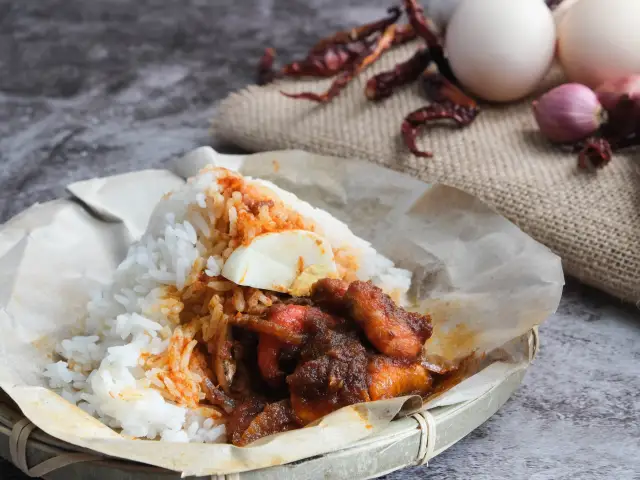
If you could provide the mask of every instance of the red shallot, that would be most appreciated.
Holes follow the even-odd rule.
[[[632,99],[640,99],[640,75],[631,75],[606,81],[599,86],[595,91],[601,104],[606,110],[611,111],[616,107],[623,95],[627,95]]]
[[[541,132],[550,140],[557,143],[572,143],[583,139],[597,131],[604,122],[606,114],[595,93],[586,86],[575,83],[567,83],[551,90],[532,103],[534,115]]]
[[[595,92],[584,85],[573,83],[564,84],[549,91],[533,103],[534,115],[542,133],[552,142],[573,144],[579,154],[578,166],[583,169],[594,170],[602,167],[609,163],[614,152],[630,147],[640,145],[640,75],[632,75],[608,80],[598,87]]]

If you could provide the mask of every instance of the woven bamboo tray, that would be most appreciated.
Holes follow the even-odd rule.
[[[538,349],[539,342],[536,328],[520,340],[528,344],[529,358],[509,367],[501,381],[479,397],[463,403],[439,408],[395,420],[381,433],[362,440],[345,449],[289,464],[235,474],[198,478],[255,480],[287,479],[310,480],[331,478],[352,480],[374,478],[408,466],[424,464],[449,448],[487,420],[503,405],[519,386]],[[144,480],[159,479],[168,480],[181,478],[179,473],[121,459],[102,456],[61,441],[44,433],[25,418],[9,398],[0,391],[0,455],[14,464],[29,476],[57,480],[95,479]]]
[[[494,363],[479,373],[477,379],[455,403],[455,395],[448,398],[448,405],[394,420],[382,431],[335,451],[286,464],[238,473],[200,478],[267,479],[363,479],[377,477],[408,466],[424,464],[463,438],[493,415],[517,389],[538,349],[538,336],[536,327],[495,351]],[[95,479],[116,480],[175,479],[182,478],[180,473],[83,449],[47,435],[24,417],[17,406],[0,389],[0,455],[8,459],[29,476],[56,480]],[[277,152],[278,172],[290,184],[301,162],[309,168],[313,160],[318,168],[333,172],[331,179],[323,177],[318,180],[331,194],[352,188],[351,179],[356,171],[363,172],[365,164],[327,157],[318,160],[302,152]],[[131,235],[142,233],[130,229],[146,223],[148,219],[136,217],[129,222],[121,214],[128,208],[120,195],[105,204],[100,191],[102,183],[81,182],[70,187],[69,191],[96,217],[123,221]],[[386,171],[384,178],[387,205],[403,204],[413,200],[417,181]],[[275,165],[268,153],[243,160],[253,164],[256,176],[271,172]],[[176,182],[178,177],[168,171],[139,173],[152,178],[159,196],[166,191],[164,182]],[[184,179],[197,170],[198,155],[188,155],[178,161],[175,173]],[[366,184],[363,198],[378,199],[379,187],[372,172],[379,167],[367,164],[365,178],[374,177],[372,185]],[[210,151],[206,162],[233,168],[242,158],[218,155]],[[146,202],[139,210],[149,213],[155,201],[153,192],[145,198],[135,197],[137,203]],[[555,293],[551,292],[545,303],[545,313],[552,310]],[[121,186],[137,191],[138,182],[124,181]],[[558,260],[550,263],[554,274],[560,268]],[[358,215],[372,215],[366,209],[360,208]],[[297,186],[305,190],[309,188],[304,182]],[[212,465],[209,471],[225,470]],[[379,221],[377,217],[370,220],[372,225]],[[343,181],[336,186],[336,178]],[[161,463],[161,459],[149,460]]]

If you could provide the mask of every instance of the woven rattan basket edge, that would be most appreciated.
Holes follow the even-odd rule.
[[[529,359],[519,363],[507,377],[484,394],[475,399],[459,404],[434,409],[428,414],[435,421],[430,432],[417,417],[396,418],[385,431],[356,443],[346,449],[280,466],[217,477],[231,479],[258,479],[263,480],[295,478],[347,478],[351,480],[377,477],[402,468],[426,461],[445,451],[487,420],[504,404],[520,385],[528,368],[538,349],[538,334],[536,328],[525,336],[529,346]],[[17,406],[0,390],[0,455],[31,475],[39,471],[32,466],[50,461],[55,465],[54,459],[65,459],[70,454],[79,456],[89,453],[86,460],[55,469],[43,476],[48,480],[72,480],[89,478],[133,480],[168,479],[181,478],[179,473],[118,458],[105,457],[56,439],[36,428],[28,436],[21,451],[22,457],[17,457],[15,445],[11,448],[12,434],[22,423],[27,423]],[[431,450],[427,455],[420,450],[430,434],[434,436]],[[368,462],[355,462],[365,454]]]

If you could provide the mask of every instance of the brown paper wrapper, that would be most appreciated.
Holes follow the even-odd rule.
[[[511,374],[514,367],[530,361],[528,344],[516,341],[545,319],[558,306],[564,278],[558,257],[473,197],[450,187],[437,187],[361,162],[297,152],[274,152],[246,157],[218,155],[204,147],[176,162],[176,172],[183,176],[194,174],[200,166],[211,163],[238,170],[245,175],[268,179],[349,223],[355,233],[371,240],[380,251],[414,272],[417,306],[433,313],[435,331],[426,348],[452,362],[473,353],[482,359],[452,388],[422,403],[420,397],[406,397],[351,406],[334,412],[312,426],[263,439],[244,449],[225,444],[188,444],[126,439],[45,387],[41,371],[50,360],[54,343],[82,330],[82,317],[93,286],[106,281],[125,254],[128,244],[142,235],[157,199],[185,180],[169,171],[148,171],[86,181],[68,187],[78,201],[61,200],[33,207],[5,224],[0,231],[0,329],[11,334],[0,337],[0,386],[34,424],[53,437],[100,453],[149,464],[192,475],[226,474],[278,465],[341,449],[384,430],[395,417],[481,397]]]

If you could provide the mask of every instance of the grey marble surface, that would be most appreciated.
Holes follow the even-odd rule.
[[[0,223],[31,204],[60,196],[69,181],[149,167],[161,167],[172,157],[211,140],[208,124],[218,99],[252,81],[256,59],[264,45],[274,45],[283,59],[302,52],[321,34],[379,17],[389,2],[382,0],[183,0],[179,2],[144,0],[0,0]],[[437,478],[456,479],[640,479],[640,316],[637,309],[569,280],[559,311],[541,328],[542,350],[521,388],[497,414],[462,441],[432,461],[429,467],[411,468],[388,475],[387,479]],[[0,462],[0,479],[27,479],[9,464]]]

